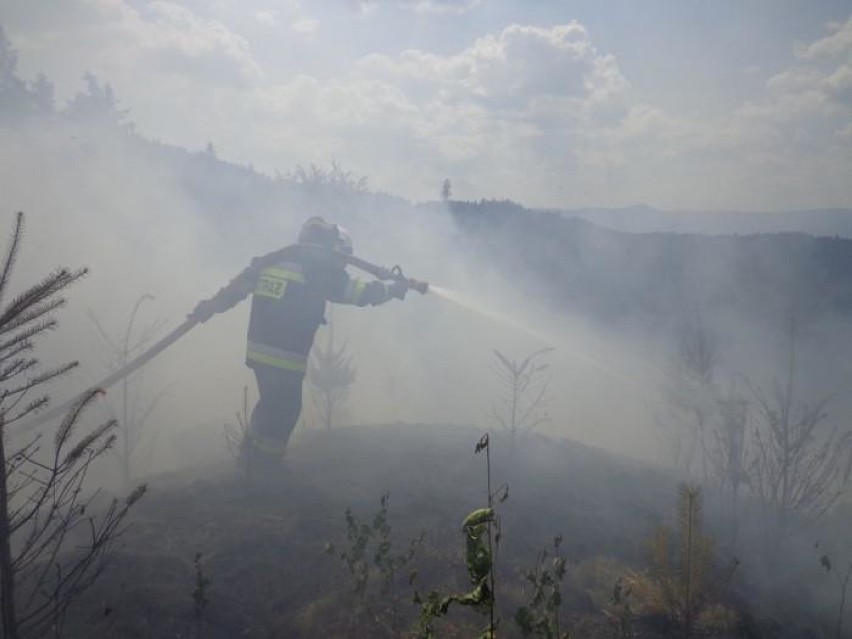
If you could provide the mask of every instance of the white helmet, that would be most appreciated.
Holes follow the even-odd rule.
[[[336,250],[350,255],[353,254],[353,245],[351,237],[344,227],[336,224],[337,234]]]
[[[315,216],[307,220],[300,231],[298,238],[298,243],[317,245],[332,249],[344,253],[349,254],[353,254],[353,247],[351,238],[348,232],[342,227],[338,225],[329,223],[321,217]]]

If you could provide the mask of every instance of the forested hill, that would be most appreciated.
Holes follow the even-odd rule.
[[[508,202],[451,202],[450,209],[455,220],[479,252],[506,266],[508,272],[529,272],[535,282],[544,286],[558,306],[584,310],[598,319],[615,322],[627,318],[644,317],[656,321],[698,308],[711,312],[733,310],[758,320],[770,315],[825,313],[852,314],[852,240],[835,237],[816,237],[800,233],[766,233],[741,236],[664,233],[626,233],[602,227],[579,218],[528,210]]]

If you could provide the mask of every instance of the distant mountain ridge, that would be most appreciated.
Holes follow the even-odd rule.
[[[583,217],[528,210],[512,203],[478,203],[452,202],[450,212],[475,249],[513,274],[525,273],[530,286],[539,286],[557,308],[571,308],[598,320],[617,323],[643,318],[649,322],[674,321],[698,308],[708,313],[733,311],[755,320],[788,315],[792,310],[811,315],[833,314],[852,318],[852,240],[839,236],[819,237],[801,232],[778,232],[735,235],[663,232],[630,232],[611,229]],[[802,218],[788,215],[789,225]]]
[[[662,232],[719,235],[742,235],[778,232],[803,233],[819,237],[835,237],[852,238],[852,209],[822,209],[776,212],[662,210],[644,205],[638,205],[622,208],[599,208],[561,209],[552,211],[566,217],[577,217],[616,230],[635,233]]]

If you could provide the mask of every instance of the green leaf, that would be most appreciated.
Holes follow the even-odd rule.
[[[488,448],[489,442],[489,436],[486,432],[480,439],[475,448],[475,454],[479,453],[483,450]]]

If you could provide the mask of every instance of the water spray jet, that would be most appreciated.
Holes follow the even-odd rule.
[[[573,355],[583,360],[609,375],[615,377],[641,391],[646,392],[650,389],[656,390],[655,386],[645,381],[650,376],[645,374],[632,374],[623,370],[619,370],[605,363],[598,357],[577,348],[576,343],[570,343],[563,337],[558,337],[544,332],[516,318],[494,310],[471,298],[451,289],[430,284],[427,290],[434,295],[467,311],[475,313],[489,320],[523,332],[549,345],[557,344],[566,348]],[[665,375],[664,371],[658,370],[659,375]]]

